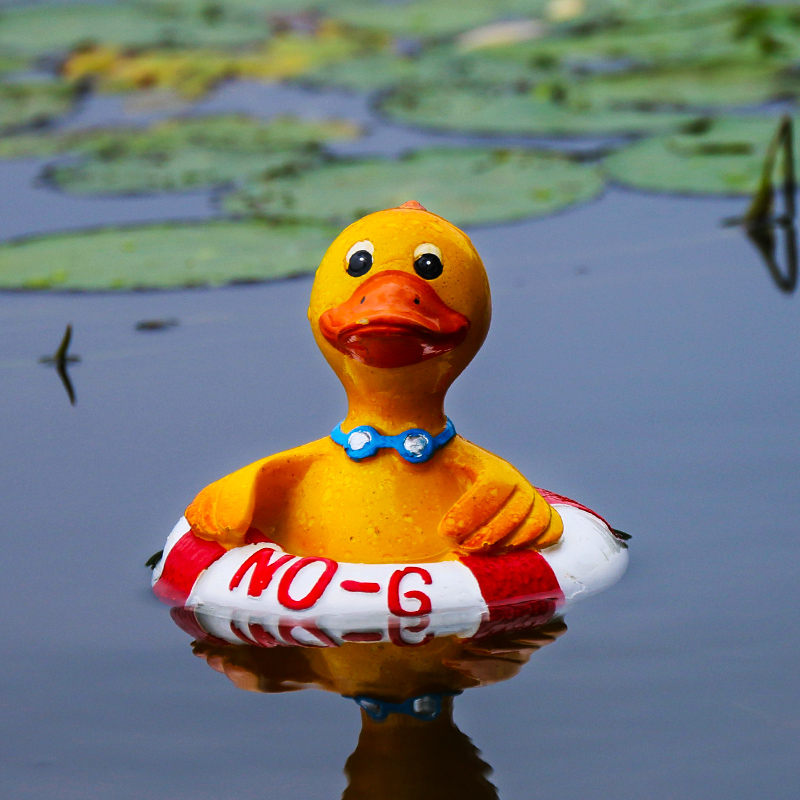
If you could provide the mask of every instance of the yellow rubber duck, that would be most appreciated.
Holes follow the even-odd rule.
[[[185,512],[196,535],[231,548],[244,544],[249,530],[253,527],[293,554],[360,563],[434,562],[471,554],[496,554],[519,548],[544,548],[557,542],[564,529],[559,515],[513,465],[456,435],[443,410],[446,391],[482,346],[491,320],[491,301],[488,280],[481,259],[465,233],[412,200],[399,207],[371,214],[347,227],[329,247],[315,276],[308,315],[317,344],[344,386],[348,400],[348,415],[329,437],[262,459],[204,488]]]

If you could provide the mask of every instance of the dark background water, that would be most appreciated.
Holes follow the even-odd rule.
[[[798,790],[798,627],[800,365],[797,297],[777,291],[754,248],[737,228],[720,228],[720,220],[743,211],[743,201],[661,198],[610,188],[600,200],[546,219],[469,231],[489,270],[496,309],[492,332],[477,360],[453,388],[447,409],[462,434],[513,462],[536,484],[573,496],[633,535],[630,570],[620,585],[569,613],[569,632],[507,683],[465,693],[456,703],[456,721],[480,748],[503,798],[796,798]],[[358,737],[359,716],[353,702],[319,692],[262,696],[241,692],[190,654],[189,641],[149,593],[149,572],[142,565],[203,485],[252,460],[324,435],[343,416],[344,395],[313,344],[305,317],[310,278],[253,287],[136,294],[0,294],[0,531],[3,536],[0,791],[11,798],[333,798],[346,786],[342,768]],[[153,200],[84,200],[83,218],[103,222],[213,214],[207,195]],[[76,224],[46,189],[27,189],[27,176],[7,197],[1,237]],[[79,401],[72,408],[54,370],[35,361],[56,348],[67,322],[74,324],[73,350],[84,360],[70,368]],[[181,325],[149,334],[133,330],[137,320],[176,317]]]

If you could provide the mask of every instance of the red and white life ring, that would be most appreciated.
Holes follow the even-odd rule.
[[[418,644],[437,634],[471,638],[504,629],[541,624],[567,605],[604,590],[618,581],[627,567],[627,549],[600,516],[570,499],[544,491],[543,496],[559,511],[564,523],[564,533],[558,544],[541,551],[521,551],[498,556],[466,556],[456,561],[410,564],[366,564],[338,562],[328,558],[294,556],[259,534],[251,533],[248,544],[228,551],[216,543],[196,537],[183,517],[171,532],[153,576],[153,590],[160,599],[184,612],[176,615],[176,621],[193,634],[228,642],[265,645],[335,646],[348,641],[392,641],[399,644]]]

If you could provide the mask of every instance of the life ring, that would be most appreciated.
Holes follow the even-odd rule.
[[[158,598],[176,608],[175,621],[196,637],[233,643],[244,642],[257,645],[336,646],[352,641],[388,641],[407,645],[420,644],[433,636],[448,635],[473,638],[503,630],[540,624],[576,601],[605,590],[620,579],[628,564],[627,547],[600,516],[569,498],[540,490],[545,499],[559,511],[565,526],[560,542],[541,551],[524,551],[495,556],[463,556],[459,560],[411,564],[367,564],[338,562],[328,558],[294,556],[252,529],[246,545],[226,551],[221,545],[196,537],[183,517],[171,532],[153,575],[153,589]]]

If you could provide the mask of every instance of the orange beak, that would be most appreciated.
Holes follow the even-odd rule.
[[[445,304],[431,286],[419,277],[402,271],[388,270],[379,273],[360,284],[346,302],[328,310],[321,315],[319,323],[321,333],[336,349],[355,360],[373,367],[394,368],[413,365],[450,351],[464,340],[470,327],[469,319]]]

